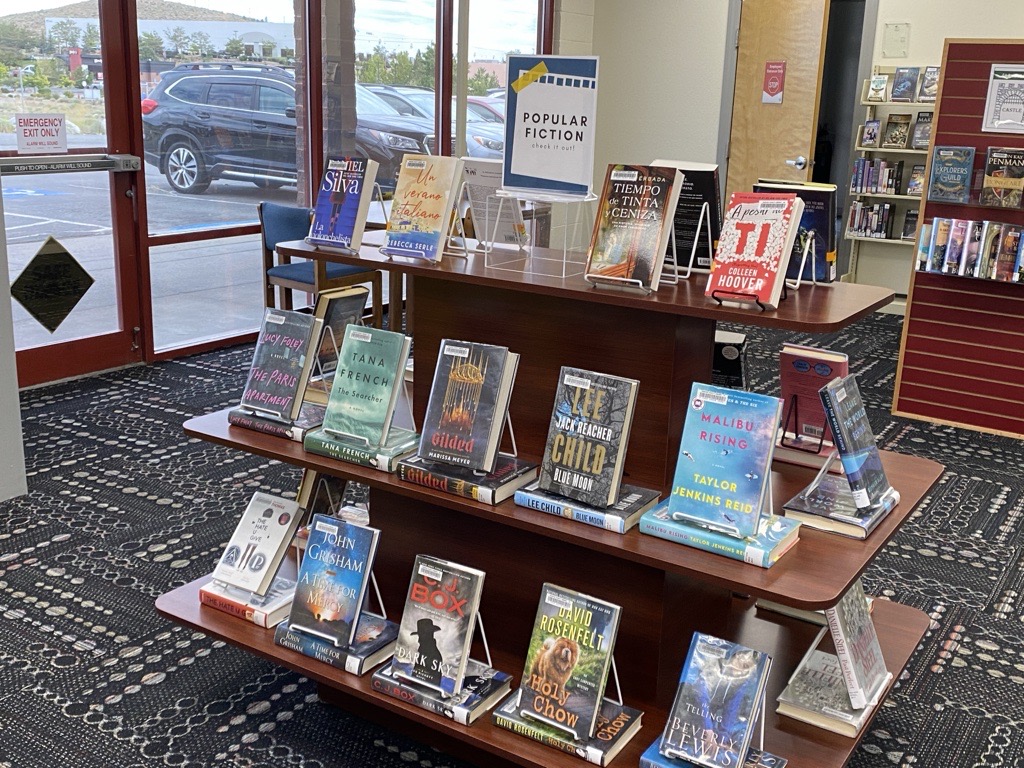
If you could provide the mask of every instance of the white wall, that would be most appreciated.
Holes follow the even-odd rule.
[[[4,221],[2,195],[0,195],[0,355],[0,502],[27,492],[17,379],[9,276],[9,269]]]

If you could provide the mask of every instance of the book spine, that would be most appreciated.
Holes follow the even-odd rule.
[[[371,685],[374,690],[452,720],[462,725],[469,725],[468,717],[469,713],[464,707],[447,707],[444,703],[392,680],[375,674],[372,678]]]
[[[303,440],[301,431],[294,427],[281,423],[277,423],[241,412],[233,410],[228,413],[228,420],[230,424],[276,436],[292,440],[299,441]]]
[[[853,671],[853,661],[849,641],[844,632],[842,625],[837,616],[837,609],[834,607],[826,609],[826,615],[830,631],[832,635],[837,656],[839,660],[842,673],[851,701],[851,706],[855,709],[863,709],[868,703],[865,692],[858,683]]]
[[[771,552],[753,546],[745,540],[709,530],[694,530],[692,533],[641,518],[640,525],[641,532],[713,553],[722,555],[766,569],[772,565]]]
[[[385,468],[378,465],[380,457],[375,450],[364,449],[355,446],[343,445],[319,432],[307,434],[303,442],[305,450],[334,459],[373,468]],[[386,470],[393,471],[393,467]]]
[[[621,534],[625,534],[624,521],[621,517],[591,510],[584,510],[567,503],[556,503],[546,499],[537,497],[524,489],[518,489],[514,495],[514,500],[517,505],[544,512],[551,515],[562,517],[569,517],[575,521]]]
[[[542,730],[533,726],[529,723],[507,717],[499,713],[494,713],[494,723],[498,726],[517,734],[531,739],[569,754],[581,756],[577,751],[575,743],[557,738]],[[587,754],[586,761],[601,764],[593,759],[593,754],[590,750],[586,750]]]
[[[312,637],[290,629],[288,623],[281,623],[275,630],[274,642],[279,645],[335,667],[357,675],[362,673],[362,659],[351,655],[320,639]]]
[[[243,603],[208,591],[200,588],[200,602],[204,604],[262,627],[267,628],[267,616],[266,612],[256,609]]]
[[[397,475],[400,480],[457,496],[489,503],[492,496],[491,490],[487,488],[471,482],[453,482],[448,478],[436,474],[421,466],[411,465],[399,462],[397,468]]]

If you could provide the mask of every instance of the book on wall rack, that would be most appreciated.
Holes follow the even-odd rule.
[[[470,725],[490,709],[504,696],[510,692],[512,676],[473,659],[469,659],[461,689],[452,696],[447,696],[434,689],[397,676],[389,663],[374,672],[371,679],[371,686],[377,691],[435,713],[462,725]]]
[[[915,250],[916,256],[915,269],[918,271],[927,271],[928,267],[929,247],[933,226],[932,222],[921,225],[916,244]]]
[[[661,740],[659,736],[645,751],[641,756],[639,766],[641,768],[692,768],[693,763],[680,759],[667,757],[660,752]],[[734,768],[785,768],[788,764],[788,759],[780,757],[753,747],[749,747],[744,762]]]
[[[911,113],[893,113],[888,116],[881,141],[881,149],[904,149],[908,147],[908,142],[910,137]]]
[[[857,508],[848,480],[843,476],[827,474],[814,481],[795,496],[784,503],[783,508],[785,516],[813,528],[833,532],[858,539],[865,539],[900,501],[900,494],[895,489],[878,504],[867,508]]]
[[[1000,245],[1003,226],[1002,222],[986,221],[982,222],[980,239],[978,264],[974,276],[989,279],[992,275],[992,271],[997,259]]]
[[[949,274],[958,275],[962,273],[968,234],[972,224],[970,220],[954,218],[950,224],[949,237],[941,270],[942,274]]]
[[[884,102],[886,99],[889,77],[887,74],[877,74],[870,77],[866,100],[870,102]]]
[[[462,179],[462,159],[452,157],[406,153],[402,159],[386,228],[386,237],[382,251],[388,255],[423,259],[434,262],[441,259],[452,219],[452,214]]]
[[[273,417],[265,416],[240,407],[233,408],[228,411],[228,422],[233,425],[265,433],[295,441],[302,442],[307,434],[321,426],[326,409],[324,405],[307,401],[302,403],[297,417],[292,422],[285,422]]]
[[[784,447],[810,453],[827,455],[832,449],[832,437],[818,392],[822,386],[835,377],[844,376],[849,372],[849,357],[842,352],[786,342],[779,353],[780,394],[783,404],[783,422],[775,457],[785,460],[779,449]]]
[[[931,175],[928,190],[928,201],[964,204],[970,201],[975,153],[975,148],[967,146],[934,146],[932,153]]]
[[[876,148],[879,146],[881,125],[879,119],[869,119],[861,126],[858,144],[858,146],[864,148]]]
[[[919,111],[912,131],[910,143],[910,148],[917,150],[926,150],[930,144],[933,116],[933,112],[929,111]]]
[[[266,594],[277,572],[300,520],[299,507],[297,502],[258,491],[254,493],[239,521],[212,574],[212,578],[231,586],[261,595]]]
[[[920,71],[920,67],[897,67],[894,74],[890,100],[894,102],[913,102],[917,96]]]
[[[323,175],[318,191],[313,217],[306,242],[319,247],[343,249],[357,251],[360,247],[379,164],[370,158],[355,156],[329,156],[325,159]]]
[[[925,267],[925,271],[941,271],[949,241],[949,236],[952,219],[937,217],[933,219]]]
[[[705,291],[706,296],[725,301],[741,299],[757,301],[766,309],[777,309],[785,279],[785,275],[803,209],[803,201],[793,193],[756,193],[734,192],[730,196],[722,231]]]
[[[862,709],[875,703],[891,676],[886,668],[871,615],[870,608],[861,579],[857,579],[834,607],[826,608],[825,613],[851,704],[854,709]]]
[[[478,240],[499,245],[524,246],[529,240],[519,201],[513,198],[502,199],[496,196],[502,182],[502,161],[498,159],[463,157],[463,173],[473,231]]]
[[[914,240],[916,237],[919,218],[919,210],[913,208],[905,213],[902,231],[900,238],[902,240]]]
[[[211,580],[199,587],[200,603],[220,610],[265,628],[272,628],[287,618],[294,598],[296,583],[295,579],[278,574],[264,596],[256,595],[250,591],[241,589]]]
[[[658,503],[659,491],[626,484],[621,485],[618,500],[610,506],[598,508],[557,494],[548,492],[539,487],[539,482],[534,482],[515,491],[514,501],[519,506],[540,511],[622,534],[634,526],[642,514]]]
[[[352,645],[340,647],[322,638],[292,629],[287,620],[280,623],[275,632],[275,643],[355,675],[361,675],[391,657],[398,634],[398,624],[383,618],[364,612],[359,615],[355,636]]]
[[[693,636],[683,665],[677,690],[662,736],[659,751],[667,757],[686,760],[696,765],[718,768],[741,765],[746,756],[759,714],[772,661],[768,654],[696,631]]]
[[[291,423],[300,413],[302,397],[311,368],[314,348],[319,339],[319,321],[311,315],[295,311],[266,308],[249,373],[238,408]]]
[[[780,181],[771,179],[758,179],[753,192],[794,192],[803,202],[803,209],[792,251],[786,271],[786,278],[794,280],[799,278],[821,282],[833,282],[837,277],[837,248],[835,230],[837,186],[829,183]],[[801,266],[804,250],[813,237],[813,248],[801,275]]]
[[[503,187],[510,190],[584,198],[591,191],[595,143],[598,73],[598,57],[587,56],[523,55],[513,54],[507,57],[506,117],[503,168]]]
[[[719,175],[719,168],[717,164],[661,159],[655,159],[652,164],[656,166],[666,166],[678,169],[683,174],[674,216],[674,226],[677,267],[681,267],[687,262],[696,242],[693,266],[702,269],[710,269],[714,251],[720,237],[722,216],[722,206]],[[701,224],[700,218],[706,204],[707,208],[706,220],[710,224]],[[710,227],[710,245],[706,235]],[[669,242],[667,249],[672,248]]]
[[[1004,223],[1001,229],[999,246],[992,269],[992,280],[1011,282],[1014,276],[1019,248],[1022,237],[1022,227],[1014,224]]]
[[[958,274],[969,276],[975,276],[979,267],[982,226],[982,221],[970,221],[967,232],[963,254]]]
[[[566,366],[560,369],[538,484],[544,490],[598,508],[607,507],[617,502],[639,384],[637,380]]]
[[[940,66],[926,66],[921,74],[920,85],[917,97],[917,102],[935,102],[937,98],[940,70]]]
[[[348,325],[361,325],[369,290],[364,286],[352,286],[324,291],[318,294],[312,315],[322,321],[322,330],[309,381],[304,396],[306,401],[326,405],[328,401],[334,373],[337,368],[339,353],[343,342],[345,329]]]
[[[989,147],[987,152],[984,178],[979,200],[981,204],[1005,208],[1020,208],[1024,189],[1024,149],[997,147]]]
[[[600,197],[585,268],[586,281],[597,284],[636,288],[646,291],[658,290],[665,256],[673,226],[682,177],[680,170],[665,166],[610,164],[608,168]]]
[[[494,470],[520,356],[506,347],[476,342],[442,339],[440,345],[421,433],[419,456],[433,462],[442,462],[469,469],[490,472]]]

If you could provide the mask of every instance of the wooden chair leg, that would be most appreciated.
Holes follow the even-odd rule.
[[[380,271],[373,271],[371,279],[371,290],[372,310],[373,326],[379,328],[383,328],[383,302],[382,277]]]
[[[280,308],[286,310],[292,310],[292,293],[290,288],[283,286],[279,286]]]

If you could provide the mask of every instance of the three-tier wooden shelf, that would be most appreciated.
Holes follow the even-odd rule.
[[[625,702],[645,710],[643,729],[611,764],[635,767],[643,750],[662,730],[692,631],[701,630],[768,652],[775,660],[769,684],[765,748],[789,760],[792,768],[843,766],[857,741],[775,715],[773,703],[819,627],[752,608],[756,596],[811,610],[834,605],[941,475],[940,464],[900,454],[882,454],[889,475],[903,502],[865,542],[804,529],[800,543],[773,568],[763,569],[631,531],[623,536],[506,503],[490,506],[398,482],[394,476],[304,452],[300,444],[231,426],[224,411],[193,418],[184,427],[191,436],[370,485],[372,525],[383,530],[375,570],[387,605],[402,606],[414,556],[420,552],[444,557],[487,571],[482,606],[495,665],[518,676],[522,668],[542,583],[547,581],[591,594],[624,606],[615,652]],[[669,491],[691,382],[710,380],[715,325],[723,319],[800,331],[832,332],[890,302],[894,294],[886,289],[848,284],[806,285],[768,313],[719,306],[703,295],[705,275],[665,287],[649,297],[592,289],[579,277],[562,277],[562,264],[539,249],[504,268],[486,268],[482,256],[445,260],[439,265],[390,261],[366,245],[359,258],[310,252],[311,256],[364,264],[371,261],[406,274],[415,357],[414,412],[421,423],[441,338],[454,338],[506,345],[522,355],[510,409],[521,454],[537,459],[543,450],[560,365],[570,365],[639,379],[641,383],[625,470],[627,482]],[[468,728],[372,691],[368,675],[357,678],[273,644],[273,633],[198,604],[199,579],[158,598],[157,609],[163,615],[316,679],[323,699],[347,706],[484,765],[581,766],[580,760],[493,726],[486,716]],[[928,627],[928,617],[916,609],[877,599],[873,613],[887,665],[898,674]],[[775,508],[811,481],[810,469],[776,463],[772,477]]]

